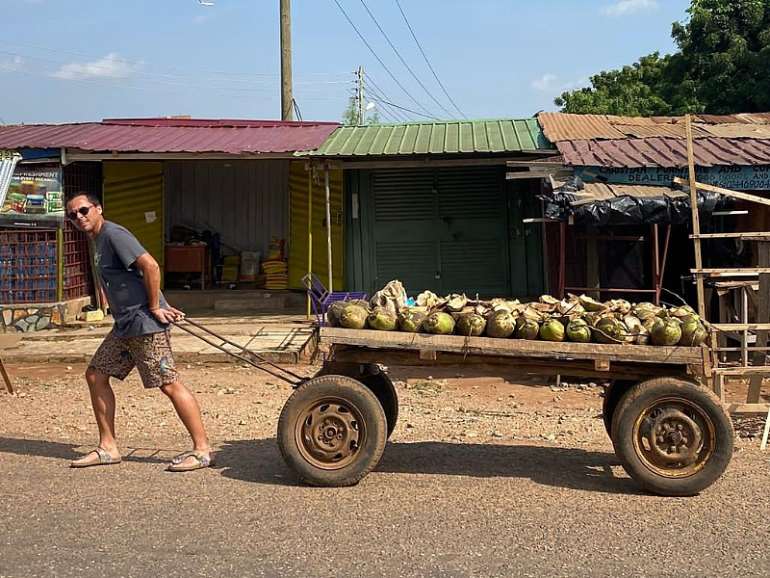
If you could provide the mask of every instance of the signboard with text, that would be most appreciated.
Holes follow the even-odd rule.
[[[17,164],[4,197],[0,198],[0,222],[5,224],[34,225],[40,222],[60,221],[64,219],[64,213],[61,166],[57,163],[42,163],[40,164]]]
[[[687,168],[673,168],[651,167],[638,168],[584,167],[575,167],[574,173],[586,182],[606,182],[612,184],[650,185],[671,186],[674,177],[688,178]],[[770,190],[770,165],[757,165],[755,166],[730,166],[696,167],[696,177],[698,182],[740,191],[755,191]]]

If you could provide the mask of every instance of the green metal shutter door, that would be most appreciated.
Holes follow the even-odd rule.
[[[504,296],[510,292],[506,206],[503,187],[504,183],[504,171],[499,167],[457,167],[437,170],[437,178],[440,245],[440,267],[443,293],[464,292],[473,295],[477,293],[483,296]]]
[[[428,169],[412,170],[375,170],[371,176],[371,198],[373,209],[373,252],[375,264],[373,269],[375,277],[369,287],[370,291],[379,289],[392,279],[400,279],[410,293],[416,292],[435,287],[435,275],[437,270],[438,250],[435,229],[435,197],[433,172]]]
[[[411,295],[428,288],[442,295],[451,292],[478,293],[485,296],[506,295],[510,292],[506,207],[503,189],[504,171],[498,167],[462,167],[456,168],[376,170],[371,173],[372,239],[375,277],[369,285],[370,290],[379,288],[392,279],[402,280]]]

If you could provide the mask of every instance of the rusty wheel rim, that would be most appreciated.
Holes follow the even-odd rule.
[[[356,460],[358,454],[366,439],[366,425],[359,408],[348,400],[334,397],[329,397],[314,401],[303,409],[299,414],[296,422],[295,435],[297,446],[304,459],[315,467],[326,470],[336,470],[344,468]]]
[[[656,400],[641,412],[634,425],[633,438],[635,452],[644,465],[655,474],[668,478],[683,478],[691,476],[703,469],[713,453],[715,444],[715,426],[708,414],[698,405],[682,397],[672,396]]]

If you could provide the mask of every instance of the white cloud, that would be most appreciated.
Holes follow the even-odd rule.
[[[132,75],[137,70],[138,65],[122,59],[115,53],[110,53],[103,58],[89,62],[74,62],[63,65],[57,71],[52,74],[53,77],[65,80],[76,80],[92,78],[126,78]]]
[[[531,87],[539,91],[553,93],[574,90],[588,85],[589,81],[586,77],[568,81],[561,81],[557,75],[550,73],[545,73],[540,78],[536,79],[531,82]]]
[[[558,80],[557,76],[551,73],[544,73],[540,78],[536,79],[531,82],[531,86],[535,89],[539,91],[551,91],[555,86],[557,80]]]
[[[633,14],[644,11],[649,11],[657,9],[659,5],[657,0],[618,0],[610,5],[602,8],[601,13],[605,15],[619,17]]]
[[[21,56],[16,55],[14,56],[0,59],[0,72],[12,72],[20,70],[22,67],[24,62]]]

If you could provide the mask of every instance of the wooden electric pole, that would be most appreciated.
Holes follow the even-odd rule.
[[[280,28],[281,60],[281,119],[285,121],[289,121],[293,120],[293,110],[292,69],[291,32],[291,4],[290,0],[280,0]]]

